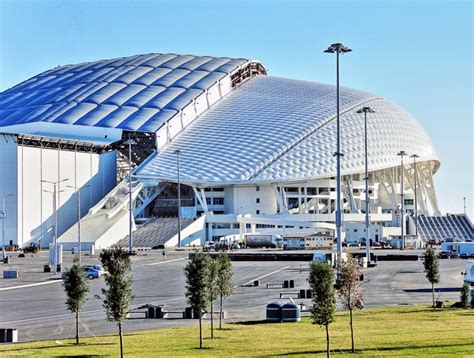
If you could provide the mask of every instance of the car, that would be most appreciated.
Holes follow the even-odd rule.
[[[85,269],[89,269],[89,268],[97,270],[99,274],[99,276],[102,276],[105,272],[105,271],[102,266],[103,265],[97,264],[93,265],[87,265],[86,264]]]
[[[90,266],[85,268],[84,273],[87,278],[91,280],[97,278],[99,278],[101,275],[99,270],[94,267],[90,267]]]

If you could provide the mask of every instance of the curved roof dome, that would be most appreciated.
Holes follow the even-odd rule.
[[[335,116],[335,86],[310,82],[265,76],[258,76],[239,87],[198,118],[153,157],[137,170],[136,175],[143,178],[153,178],[163,180],[176,180],[176,149],[181,150],[181,180],[190,184],[213,185],[236,183],[284,182],[326,177],[335,175]],[[364,171],[364,125],[363,115],[354,112],[365,104],[376,110],[368,116],[369,170],[374,171],[399,165],[400,161],[396,154],[400,149],[410,153],[418,153],[420,161],[431,161],[435,171],[439,165],[438,158],[430,140],[423,128],[411,115],[398,106],[378,96],[354,89],[341,88],[341,148],[344,155],[341,162],[342,174],[359,173]]]
[[[257,74],[266,74],[265,70],[259,62],[245,59],[155,53],[58,67],[40,74],[0,94],[0,127],[24,125],[37,122],[65,125],[76,125],[120,129],[130,131],[155,132],[172,118],[184,110],[189,109],[188,118],[197,116],[218,100],[240,82]]]

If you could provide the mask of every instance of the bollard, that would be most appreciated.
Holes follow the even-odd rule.
[[[260,286],[260,281],[259,280],[255,280],[254,282],[254,286],[256,287]]]

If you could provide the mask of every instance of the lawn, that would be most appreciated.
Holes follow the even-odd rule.
[[[450,356],[463,357],[474,356],[474,310],[443,309],[434,312],[425,305],[415,305],[363,310],[355,314],[356,355],[350,354],[350,333],[348,323],[348,313],[338,313],[335,321],[330,327],[331,339],[331,349],[334,356],[396,356],[445,357]],[[323,328],[312,324],[307,317],[298,323],[270,324],[259,322],[225,325],[225,330],[216,332],[217,338],[210,340],[209,335],[209,325],[205,326],[205,349],[198,350],[198,326],[155,330],[129,333],[124,336],[125,355],[132,357],[171,357],[184,356],[221,357],[306,356],[325,355],[325,333]],[[4,345],[0,345],[0,356],[13,356],[17,355],[41,357],[52,356],[115,356],[119,354],[118,337],[109,335],[97,337],[84,338],[79,346],[75,346],[72,340],[63,340],[61,345],[53,341],[49,341]]]

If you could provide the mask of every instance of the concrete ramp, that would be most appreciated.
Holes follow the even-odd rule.
[[[81,219],[81,244],[82,250],[89,250],[93,244],[97,250],[109,247],[115,244],[124,237],[128,236],[129,226],[129,182],[125,180],[121,182],[111,191]],[[78,222],[65,232],[58,240],[58,244],[62,244],[64,250],[70,250],[74,247],[78,247]],[[143,184],[137,181],[132,182],[132,200],[135,201],[138,195],[143,188]],[[133,221],[133,229],[135,229],[135,224]]]

